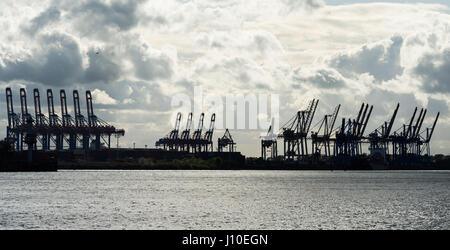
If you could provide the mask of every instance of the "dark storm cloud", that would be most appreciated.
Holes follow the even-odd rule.
[[[103,82],[107,83],[118,79],[121,73],[121,69],[119,65],[113,61],[108,57],[109,55],[108,51],[102,50],[104,51],[98,51],[91,49],[88,53],[89,65],[85,72],[84,78],[84,82]]]
[[[391,44],[387,46],[383,44],[378,44],[372,47],[365,45],[358,51],[355,53],[343,54],[333,57],[328,63],[339,71],[342,75],[349,77],[355,74],[370,73],[377,81],[383,81],[390,80],[403,73],[403,68],[400,64],[400,52],[403,42],[403,38],[399,36],[395,36],[391,38]]]
[[[125,31],[129,30],[137,25],[139,21],[139,15],[136,13],[138,5],[145,1],[141,0],[117,1],[113,1],[109,4],[99,0],[94,1],[89,1],[83,2],[80,6],[76,7],[71,10],[71,15],[78,20],[76,25],[78,29],[82,34],[87,35],[104,36],[108,32],[108,28],[112,29],[112,31]]]
[[[0,80],[7,82],[13,80],[23,80],[42,83],[48,85],[58,86],[67,84],[79,78],[82,71],[82,62],[79,47],[76,41],[72,38],[66,35],[58,34],[53,34],[51,35],[44,35],[39,38],[41,45],[42,43],[41,50],[33,51],[32,55],[22,60],[4,60],[4,66],[0,68]]]
[[[4,67],[0,66],[0,81],[24,80],[51,86],[57,86],[70,85],[78,83],[88,83],[99,82],[108,83],[117,80],[121,74],[121,68],[114,60],[116,59],[107,51],[98,51],[91,49],[87,52],[88,60],[88,65],[86,69],[83,69],[81,52],[78,43],[71,36],[56,33],[49,35],[44,35],[37,38],[39,42],[39,49],[32,51],[31,55],[19,60],[12,60],[4,59]]]
[[[53,22],[57,22],[60,19],[61,13],[58,9],[52,7],[42,12],[36,17],[31,20],[29,24],[22,28],[22,30],[30,35],[33,35],[41,29],[47,25]]]
[[[437,54],[430,54],[426,55],[419,59],[419,63],[414,69],[414,73],[421,78],[422,82],[423,80],[422,86],[425,91],[433,93],[450,93],[450,49],[447,49],[442,52]]]

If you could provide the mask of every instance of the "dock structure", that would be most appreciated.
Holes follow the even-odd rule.
[[[34,116],[28,112],[27,95],[25,88],[20,88],[20,99],[21,109],[19,114],[15,113],[13,102],[13,96],[11,88],[6,88],[7,112],[8,120],[6,140],[13,145],[16,151],[22,151],[26,149],[41,150],[47,151],[52,150],[68,150],[72,151],[77,149],[92,150],[99,150],[103,147],[107,148],[111,148],[111,136],[123,136],[125,132],[123,129],[118,129],[104,121],[95,115],[93,105],[92,96],[90,90],[86,90],[87,120],[82,114],[80,107],[80,98],[77,90],[73,90],[74,114],[74,118],[69,114],[67,106],[67,99],[65,90],[60,90],[61,112],[59,117],[55,111],[53,91],[47,88],[47,103],[48,111],[47,116],[42,112],[39,89],[35,88],[33,91],[34,109]],[[36,138],[36,143],[30,143],[30,137]]]
[[[421,130],[423,123],[427,110],[422,108],[417,118],[415,118],[417,113],[418,108],[416,107],[410,120],[408,124],[404,124],[393,133],[393,135],[389,136],[389,140],[392,146],[392,159],[396,162],[401,164],[403,163],[408,164],[411,160],[415,160],[423,154],[430,156],[430,148],[429,144],[439,117],[440,113],[438,112],[434,120],[432,127]]]
[[[218,138],[218,152],[223,152],[226,150],[229,152],[235,152],[236,144],[233,139],[228,129],[227,128],[223,136]]]
[[[386,162],[389,152],[390,134],[401,103],[398,103],[389,122],[386,121],[368,135],[369,147],[370,155]]]
[[[346,122],[345,118],[342,119],[342,123],[335,135],[334,142],[334,156],[344,158],[358,156],[362,154],[362,145],[364,137],[363,136],[365,130],[373,109],[373,105],[369,108],[369,104],[365,104],[363,103],[359,111],[357,118],[352,120],[350,117]]]
[[[373,110],[373,105],[362,103],[355,118],[342,118],[339,126],[338,118],[341,105],[337,105],[331,114],[327,114],[311,129],[312,123],[320,100],[312,99],[305,109],[297,111],[278,131],[274,131],[273,119],[266,135],[261,136],[261,159],[265,161],[306,162],[327,159],[333,162],[346,164],[362,157],[383,161],[384,164],[407,165],[427,159],[431,156],[430,142],[434,133],[440,113],[437,113],[430,127],[425,127],[427,110],[415,108],[408,123],[401,125],[397,130],[393,130],[400,106],[400,102],[396,105],[390,118],[375,129],[367,134],[365,132]],[[46,89],[47,113],[42,111],[40,89],[33,89],[33,107],[29,110],[26,88],[19,88],[20,110],[16,113],[13,101],[12,89],[8,87],[6,91],[6,102],[8,122],[6,129],[6,141],[17,151],[73,151],[81,149],[85,151],[98,151],[104,148],[111,148],[111,136],[119,137],[124,136],[125,131],[114,127],[97,116],[94,111],[92,94],[88,89],[85,93],[86,111],[84,115],[81,108],[81,97],[77,89],[72,91],[73,107],[68,109],[68,98],[64,89],[59,90],[60,113],[57,114],[54,101],[55,97],[52,89]],[[215,127],[216,113],[211,115],[209,127],[205,128],[204,124],[205,114],[201,112],[195,129],[192,112],[187,115],[185,129],[181,128],[183,113],[177,113],[173,130],[155,142],[156,147],[168,151],[196,154],[214,152],[213,136]],[[217,152],[235,152],[236,142],[227,128],[224,135],[217,139]],[[283,155],[278,155],[278,140],[283,140]],[[364,144],[368,145],[367,150],[363,149]]]
[[[282,132],[279,134],[279,138],[282,138],[284,142],[284,160],[295,160],[299,161],[303,158],[308,155],[308,151],[307,138],[309,131],[319,100],[313,99],[309,104],[307,109],[298,111],[282,128]]]
[[[182,119],[182,115],[181,113],[177,113],[174,129],[170,131],[167,135],[159,139],[155,144],[155,146],[160,147],[161,147],[165,150],[173,151],[177,151],[181,148],[181,144],[177,143],[180,125],[181,119]]]
[[[182,132],[179,141],[179,150],[185,152],[190,152],[190,133],[192,125],[193,114],[191,111],[188,116],[185,128]]]
[[[156,141],[155,146],[162,149],[172,151],[178,151],[194,153],[207,152],[213,152],[213,139],[215,119],[216,114],[212,114],[208,130],[203,133],[204,129],[204,113],[201,112],[197,127],[192,134],[192,136],[190,132],[191,130],[193,114],[189,112],[186,125],[185,130],[182,131],[181,136],[179,133],[180,125],[182,118],[182,114],[178,112],[176,119],[174,129],[165,136]]]
[[[272,118],[271,124],[268,129],[267,134],[263,136],[261,136],[261,158],[264,160],[276,160],[278,157],[278,151],[277,134],[273,132],[274,122],[275,120]]]
[[[313,152],[314,155],[321,155],[323,148],[325,156],[332,156],[331,145],[331,136],[341,105],[339,104],[335,109],[332,114],[325,115],[323,119],[320,121],[320,125],[317,131],[311,131],[311,137]]]
[[[418,109],[416,108],[408,124],[404,124],[397,130],[391,133],[400,105],[397,104],[390,119],[366,135],[365,132],[373,110],[373,105],[363,103],[359,109],[356,118],[342,118],[340,125],[335,128],[341,106],[337,105],[332,113],[326,115],[317,123],[318,129],[309,129],[319,100],[312,100],[309,104],[307,109],[297,112],[282,128],[275,136],[265,136],[261,138],[261,159],[266,160],[279,159],[277,160],[306,162],[312,159],[329,159],[336,164],[346,164],[355,159],[363,157],[382,160],[386,164],[407,165],[413,162],[418,162],[431,155],[430,144],[440,113],[438,112],[431,127],[422,129],[424,120],[427,110],[422,108],[418,115]],[[277,146],[277,139],[283,139],[283,155],[278,157]],[[308,153],[308,140],[311,144],[312,152]],[[367,151],[363,149],[363,144],[368,144]]]

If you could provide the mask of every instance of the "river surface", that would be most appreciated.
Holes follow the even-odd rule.
[[[450,229],[450,171],[270,171],[183,171],[62,171],[51,173],[0,173],[0,229]]]

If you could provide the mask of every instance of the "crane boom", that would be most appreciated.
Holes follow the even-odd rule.
[[[334,114],[333,112],[331,123],[330,128],[328,132],[328,136],[330,136],[332,132],[337,118],[340,108],[341,105],[339,104],[335,109]]]
[[[42,111],[41,113],[40,95],[39,91],[36,87],[33,91],[34,102],[35,114],[36,125],[43,125],[44,121]]]
[[[430,141],[432,136],[437,122],[440,114],[440,112],[438,112],[432,127],[431,130],[431,131],[427,139],[426,140],[427,143]]]
[[[417,108],[418,110],[417,106],[414,111],[413,116],[412,116],[408,126],[407,129],[405,137],[408,137],[409,133],[410,133],[412,124],[414,120],[415,116],[417,112]]]
[[[400,104],[398,103],[391,119],[388,126],[386,132],[385,130],[384,138],[387,138],[389,136],[391,129],[392,131],[393,124],[395,120]]]
[[[420,132],[420,130],[422,126],[425,116],[427,112],[427,110],[426,108],[423,114],[419,124],[416,130],[416,132],[414,136],[414,137],[418,137]]]
[[[358,136],[363,136],[364,133],[369,119],[371,115],[373,109],[373,105],[371,105],[369,112],[364,123],[362,130],[359,134]]]
[[[27,99],[26,92],[25,88],[20,88],[20,92],[21,110],[22,120],[22,124],[27,124],[27,119],[29,115],[28,113],[27,104]]]

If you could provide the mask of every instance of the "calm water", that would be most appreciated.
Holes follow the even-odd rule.
[[[0,229],[450,229],[450,171],[397,172],[302,171],[61,171],[56,173],[0,173]]]

